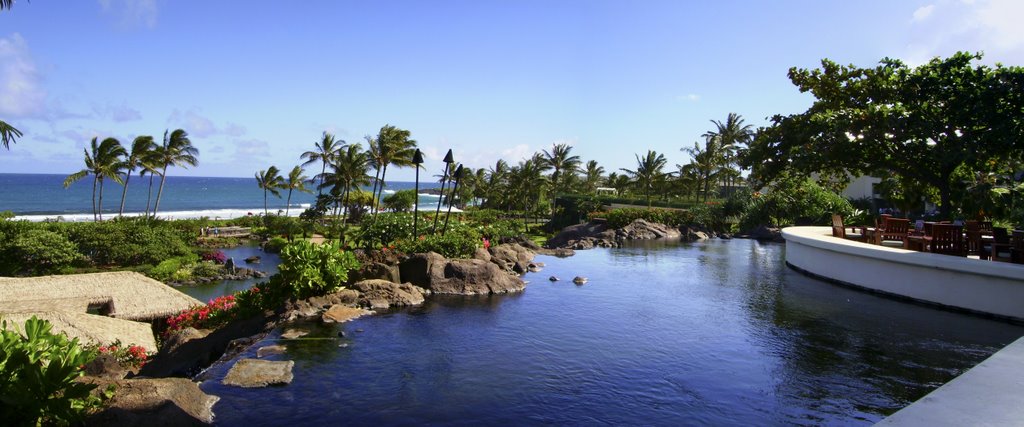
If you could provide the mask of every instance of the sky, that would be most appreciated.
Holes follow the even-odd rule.
[[[426,170],[440,173],[445,152],[452,148],[455,160],[474,168],[492,166],[499,157],[513,164],[556,143],[567,143],[583,161],[595,160],[608,171],[635,167],[635,154],[651,149],[666,155],[670,165],[686,163],[689,156],[681,151],[733,111],[754,127],[766,125],[771,115],[803,112],[813,102],[786,78],[790,67],[815,68],[823,58],[867,68],[888,56],[914,65],[959,51],[984,52],[986,64],[1024,65],[1024,2],[1017,0],[957,0],[824,2],[809,0],[692,2],[688,1],[311,1],[294,2],[159,0],[16,0],[12,9],[0,11],[0,118],[25,133],[8,151],[0,148],[0,173],[71,173],[83,168],[82,151],[93,137],[115,137],[126,145],[139,134],[161,138],[165,129],[185,128],[200,153],[197,168],[169,170],[169,175],[247,177],[271,165],[289,171],[326,131],[350,143],[362,143],[387,123],[409,131],[427,157]],[[389,170],[389,180],[412,180],[413,170]]]

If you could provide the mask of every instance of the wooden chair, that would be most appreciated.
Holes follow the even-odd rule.
[[[980,224],[975,221],[967,221],[965,226],[966,242],[966,255],[977,255],[982,260],[987,260],[991,250],[985,246],[982,240],[982,233]]]
[[[846,238],[846,231],[841,216],[837,214],[832,214],[832,233],[833,237]]]
[[[998,227],[992,228],[993,238],[993,242],[990,246],[990,259],[994,261],[1009,261],[1011,244],[1007,228]]]
[[[875,244],[881,245],[885,241],[898,241],[905,246],[910,227],[910,222],[908,219],[887,217],[883,217],[883,221],[881,227],[875,236]]]
[[[1020,264],[1024,264],[1024,230],[1013,230],[1012,233],[1010,251],[1010,262]]]
[[[960,256],[966,256],[966,249],[963,234],[963,226],[944,224],[935,224],[933,227],[933,233],[930,247],[932,253]]]

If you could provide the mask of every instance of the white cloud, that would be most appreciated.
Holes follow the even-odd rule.
[[[120,24],[130,28],[142,26],[149,28],[154,28],[157,23],[157,18],[158,12],[156,0],[98,0],[104,12],[113,14],[120,18]]]
[[[0,114],[16,117],[28,117],[39,116],[45,112],[46,96],[45,90],[40,87],[40,76],[30,54],[27,43],[20,34],[16,33],[6,38],[0,38]]]
[[[533,150],[526,144],[519,144],[502,151],[501,153],[501,157],[513,164],[521,160],[526,160],[534,154],[535,150]]]
[[[1017,0],[988,0],[956,1],[947,0],[915,10],[911,21],[917,24],[910,28],[909,40],[905,48],[905,60],[913,66],[926,62],[935,56],[948,56],[957,51],[982,52],[986,53],[986,62],[1001,62],[1013,64],[1024,62],[1024,26],[1019,23],[1020,17],[1024,15],[1024,2]]]
[[[676,99],[679,101],[681,101],[696,102],[700,100],[700,95],[692,93],[689,93],[689,94],[677,96]]]
[[[236,147],[235,154],[235,160],[238,161],[264,160],[270,157],[269,144],[265,141],[252,139],[250,140],[236,140],[231,143]]]
[[[123,103],[120,105],[107,104],[106,106],[93,105],[93,110],[98,116],[110,118],[116,122],[120,122],[133,121],[142,119],[142,116],[140,112]]]
[[[182,111],[175,109],[167,119],[168,125],[181,128],[188,132],[192,136],[200,138],[204,138],[219,135],[225,135],[233,137],[239,137],[247,134],[247,129],[243,126],[229,122],[223,128],[219,127],[209,118],[192,109]]]
[[[934,11],[936,5],[932,4],[920,7],[913,12],[912,22],[920,22],[924,21],[930,17]]]

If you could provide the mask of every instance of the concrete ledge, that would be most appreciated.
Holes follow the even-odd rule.
[[[1024,372],[1024,337],[1004,348],[973,368],[910,405],[881,421],[876,426],[1002,426],[1021,425],[1024,419]]]
[[[788,227],[782,232],[786,242],[786,262],[796,269],[824,279],[873,291],[945,307],[997,317],[1024,323],[1024,266],[1018,265],[918,252],[857,242],[833,237],[829,227]]]

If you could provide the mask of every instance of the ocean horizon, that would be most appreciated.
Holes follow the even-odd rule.
[[[253,178],[167,176],[158,214],[160,218],[177,219],[208,217],[212,219],[224,219],[262,213],[264,208],[264,194]],[[92,177],[83,178],[65,189],[62,184],[67,175],[53,174],[0,173],[0,211],[12,211],[17,219],[36,221],[60,219],[66,221],[92,221]],[[287,212],[291,216],[296,216],[315,202],[316,193],[293,192],[290,206],[286,204],[287,192],[282,190],[280,198],[268,194],[267,209],[270,213]],[[129,182],[125,205],[125,216],[139,216],[145,213],[150,178],[133,175]],[[120,209],[123,186],[109,180],[104,183],[102,210],[105,219],[116,216]],[[414,182],[387,181],[384,194],[416,187]],[[421,193],[419,199],[420,206],[434,208],[439,200],[439,196]],[[439,188],[438,182],[421,182],[420,189]],[[153,180],[152,197],[154,202],[159,188],[159,177]]]

